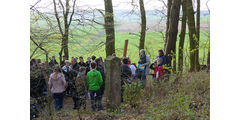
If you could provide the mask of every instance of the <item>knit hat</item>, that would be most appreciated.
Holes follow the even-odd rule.
[[[145,53],[145,51],[146,50],[142,49],[141,48],[140,53],[143,52]]]

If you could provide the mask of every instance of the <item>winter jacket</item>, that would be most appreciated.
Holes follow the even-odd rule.
[[[92,70],[91,71],[87,73],[87,79],[88,89],[92,91],[99,90],[103,82],[101,73],[98,71],[94,69]]]
[[[106,90],[105,89],[105,77],[104,70],[103,66],[98,65],[96,70],[100,72],[102,77],[103,83],[100,88],[101,88],[102,91]]]
[[[83,73],[79,72],[76,79],[75,84],[76,91],[75,89],[74,93],[75,91],[74,96],[78,98],[82,97],[86,97],[87,95],[87,88],[86,75]]]
[[[150,59],[146,54],[146,62],[141,65],[144,65],[145,67],[145,75],[148,75],[150,71],[149,68],[150,70],[149,66],[151,63]],[[141,58],[138,60],[141,61]]]
[[[121,68],[121,83],[123,86],[124,80],[130,79],[130,78],[132,74],[132,72],[129,66],[127,65],[122,65]],[[126,80],[125,82],[127,82]]]
[[[80,62],[78,63],[80,67],[87,67],[87,64],[83,62],[83,63]]]
[[[159,58],[163,59],[163,62],[159,65],[163,65],[167,64],[166,60],[166,56],[162,55],[163,56],[157,56],[156,59]]]
[[[51,67],[54,67],[55,64],[59,64],[58,63],[56,60],[54,61],[51,60],[49,63],[50,68]]]
[[[158,80],[165,75],[165,71],[163,67],[160,65],[156,66],[154,66],[154,75],[157,79]]]
[[[65,78],[63,74],[61,73],[52,73],[50,76],[50,78],[48,82],[49,85],[52,93],[61,93],[65,91],[67,84],[65,80]]]

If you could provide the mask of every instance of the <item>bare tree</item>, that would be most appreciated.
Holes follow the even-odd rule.
[[[144,49],[145,40],[146,30],[146,15],[145,11],[144,4],[143,0],[139,0],[140,9],[141,17],[141,30],[140,37],[139,50]]]
[[[105,24],[106,40],[106,49],[105,47],[106,52],[106,56],[111,56],[114,52],[115,54],[115,38],[114,23],[114,17],[112,4],[112,0],[104,0],[105,8],[105,14],[104,18]]]
[[[71,0],[66,0],[65,2],[65,6],[61,0],[59,0],[59,5],[60,3],[59,7],[62,11],[63,21],[64,21],[63,25],[62,24],[60,20],[60,18],[59,13],[57,9],[57,5],[56,0],[53,0],[54,6],[54,11],[55,15],[58,25],[59,30],[62,37],[61,45],[61,49],[59,53],[60,59],[60,64],[62,61],[62,53],[64,50],[64,54],[68,60],[69,56],[68,45],[69,32],[69,28],[71,24],[75,9],[75,6],[76,0],[73,0],[73,4],[74,5],[70,6],[69,1]],[[70,12],[70,8],[71,6],[72,8],[72,12]],[[62,26],[64,27],[64,31],[62,27]]]

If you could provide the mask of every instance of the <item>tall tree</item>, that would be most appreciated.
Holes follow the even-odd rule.
[[[197,35],[196,43],[196,52],[195,56],[196,58],[195,57],[196,63],[195,61],[196,67],[195,65],[196,69],[195,67],[196,71],[199,71],[200,70],[199,57],[199,49],[200,35],[200,0],[197,0],[197,16],[196,19],[197,19],[196,23],[197,21],[196,25],[197,23],[196,28],[196,37]]]
[[[140,9],[141,17],[141,28],[140,41],[139,50],[142,49],[144,49],[145,40],[146,28],[146,16],[145,11],[144,4],[143,0],[139,0]]]
[[[167,64],[170,68],[171,64],[173,55],[177,54],[176,53],[176,45],[178,30],[179,15],[180,11],[181,0],[173,0],[173,1],[170,14],[169,23],[169,27],[168,31],[167,42],[165,50],[165,53],[167,57]]]
[[[55,0],[53,0],[54,6],[54,11],[55,15],[58,25],[59,30],[62,37],[61,45],[61,49],[59,53],[60,58],[60,62],[62,62],[62,52],[64,52],[64,57],[65,55],[67,59],[69,58],[68,43],[69,32],[69,28],[71,24],[73,15],[74,15],[75,7],[76,0],[73,0],[72,12],[70,12],[70,8],[69,1],[71,0],[66,0],[65,2],[65,6],[61,0],[59,0],[60,6],[59,6],[62,11],[63,19],[64,22],[63,25],[61,23],[59,13],[57,10],[57,5]],[[64,27],[64,31],[62,27],[62,25]]]
[[[115,54],[115,39],[114,24],[114,17],[112,4],[112,0],[104,0],[105,8],[105,14],[104,18],[105,24],[104,28],[105,26],[106,38],[106,56],[111,56],[114,52]]]
[[[172,0],[168,0],[167,5],[167,18],[166,27],[165,40],[164,45],[164,49],[166,49],[167,39],[168,35],[169,23],[170,13],[172,4]]]
[[[186,12],[188,23],[187,21],[188,25],[189,33],[190,51],[190,70],[189,70],[190,72],[197,71],[196,68],[197,68],[196,65],[196,48],[197,50],[196,44],[197,46],[196,42],[198,38],[197,39],[195,25],[194,12],[192,2],[192,0],[186,0],[186,11],[188,12]]]
[[[178,53],[178,71],[182,72],[183,70],[183,54],[184,44],[186,29],[186,4],[185,0],[182,0],[182,13],[183,11],[182,18],[181,30],[179,44],[178,50],[179,48]]]

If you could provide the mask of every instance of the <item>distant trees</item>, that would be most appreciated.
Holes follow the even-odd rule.
[[[114,52],[115,54],[115,38],[114,23],[114,17],[112,4],[112,0],[104,0],[105,8],[105,13],[104,17],[105,25],[104,24],[106,35],[106,49],[105,47],[106,52],[106,56],[111,56]]]
[[[64,57],[65,55],[68,60],[69,56],[68,45],[69,39],[68,41],[69,35],[69,28],[71,24],[75,9],[75,6],[76,0],[73,0],[73,4],[71,7],[69,3],[70,0],[65,0],[65,4],[60,0],[59,1],[59,3],[60,5],[57,5],[56,0],[53,0],[54,6],[54,11],[58,26],[60,33],[62,37],[61,45],[61,49],[59,53],[60,58],[60,62],[62,62],[62,52],[64,52]],[[59,12],[57,9],[57,6],[59,6],[60,10],[62,10],[62,14],[63,24],[61,22]],[[71,11],[70,12],[70,7],[73,10]]]
[[[172,59],[173,55],[174,57],[176,53],[176,45],[178,30],[179,15],[180,11],[181,0],[173,0],[171,7],[171,9],[169,19],[169,23],[168,34],[166,43],[165,52],[167,59],[167,65],[170,66],[171,66]]]
[[[146,28],[146,15],[145,11],[144,4],[143,0],[139,0],[140,9],[141,17],[141,30],[140,37],[139,50],[144,49],[145,40]]]

